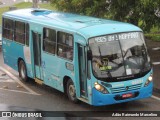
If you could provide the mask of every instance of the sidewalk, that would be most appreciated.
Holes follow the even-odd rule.
[[[2,4],[0,4],[0,7],[12,6],[12,5],[22,2],[24,2],[24,0],[0,0],[0,3],[4,3]]]

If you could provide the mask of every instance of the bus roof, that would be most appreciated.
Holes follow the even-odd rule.
[[[91,37],[98,36],[106,34],[110,34],[122,32],[135,31],[142,31],[141,29],[131,24],[120,22],[109,20],[91,17],[68,13],[54,11],[43,9],[36,9],[31,8],[27,9],[22,9],[6,12],[3,15],[3,16],[8,17],[10,17],[24,20],[25,21],[33,22],[43,24],[47,26],[52,26],[56,28],[65,29],[71,31],[77,32],[77,33],[81,34],[87,38]]]

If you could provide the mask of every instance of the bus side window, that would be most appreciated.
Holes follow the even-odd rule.
[[[55,54],[56,42],[56,31],[48,28],[44,28],[43,31],[43,50],[49,53],[54,54]]]
[[[68,60],[73,60],[73,36],[70,34],[62,32],[58,32],[57,43],[57,45],[58,49],[57,47],[58,51],[57,49],[58,54],[57,52],[58,56],[59,56],[63,58],[70,59]]]
[[[17,43],[25,44],[25,23],[17,21],[15,23],[15,30],[14,41],[19,42]]]
[[[3,37],[10,40],[13,40],[13,32],[14,28],[13,30],[14,26],[13,22],[14,23],[12,20],[4,18],[3,21]]]

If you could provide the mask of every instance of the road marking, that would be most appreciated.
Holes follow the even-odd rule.
[[[0,88],[0,90],[10,91],[14,92],[23,93],[35,95],[35,94],[28,92],[20,91],[16,90],[12,90],[3,88]],[[40,94],[39,93],[39,95],[40,95]]]
[[[155,99],[160,101],[160,98],[153,95],[151,96],[154,100]]]
[[[1,82],[6,83],[4,82],[9,83],[15,83],[15,81],[13,80],[7,79],[9,80],[0,80],[0,84]],[[1,78],[0,77],[0,79],[1,79]]]
[[[155,65],[159,65],[160,63],[160,62],[154,62],[151,64]]]
[[[9,79],[9,77],[5,77],[7,76],[3,77],[5,76],[1,77],[0,75],[0,79]]]
[[[160,50],[160,47],[155,47],[157,48],[152,48],[152,50],[156,51]]]
[[[40,94],[39,94],[34,91],[21,82],[20,80],[11,73],[5,69],[1,67],[0,66],[0,70],[1,70],[7,74],[9,76],[15,81],[20,84],[20,85],[31,93],[35,95],[42,95]]]

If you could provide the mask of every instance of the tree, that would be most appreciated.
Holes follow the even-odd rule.
[[[160,0],[113,0],[109,3],[111,4],[111,9],[110,9],[112,16],[110,17],[116,20],[124,21],[129,22],[133,24],[138,25],[144,30],[148,32],[149,32],[151,28],[156,27],[154,26],[160,27],[160,22],[157,21],[160,21],[160,17],[159,19],[155,14],[156,10],[159,8],[160,4]]]
[[[33,0],[33,6],[31,7],[35,8],[38,8],[38,4],[39,0]]]
[[[57,8],[57,9],[62,11],[76,13],[86,15],[94,16],[102,18],[106,18],[116,20],[125,22],[129,22],[133,24],[138,25],[144,30],[148,32],[150,31],[150,29],[156,26],[160,28],[160,19],[157,15],[156,13],[160,11],[160,7],[159,9],[160,4],[160,0],[51,0],[51,4],[55,5]]]

